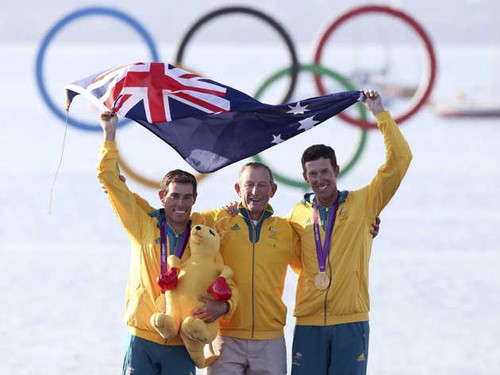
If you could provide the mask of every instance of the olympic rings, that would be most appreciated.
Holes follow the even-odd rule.
[[[284,40],[290,55],[291,63],[290,67],[291,71],[289,85],[285,95],[281,102],[284,103],[289,102],[295,88],[297,81],[299,69],[299,64],[297,54],[292,40],[288,32],[283,27],[283,26],[274,19],[266,14],[258,10],[252,8],[240,6],[236,6],[232,7],[223,7],[208,13],[196,21],[188,30],[182,38],[175,59],[175,65],[179,64],[183,64],[184,53],[187,45],[193,36],[195,32],[205,24],[219,16],[230,14],[239,13],[247,14],[255,17],[270,25],[273,29],[277,31],[280,37]]]
[[[80,18],[95,15],[100,15],[109,16],[130,25],[140,36],[147,44],[151,54],[153,61],[159,61],[158,54],[153,39],[147,30],[137,21],[127,14],[112,8],[98,7],[91,7],[78,10],[67,15],[57,22],[49,31],[44,38],[42,42],[36,58],[36,74],[37,84],[43,99],[53,113],[63,121],[66,121],[66,113],[60,110],[50,97],[46,88],[43,73],[43,65],[46,52],[49,45],[52,40],[62,28],[66,26],[71,22]],[[83,130],[100,131],[101,127],[91,124],[89,124],[69,118],[67,120],[69,124],[74,126]],[[122,121],[121,126],[130,122],[127,118],[127,121]]]
[[[314,79],[320,95],[326,94],[320,77],[325,74],[336,80],[347,89],[355,89],[343,76],[324,67],[320,63],[322,52],[327,41],[333,32],[349,19],[367,13],[381,13],[398,18],[417,33],[423,43],[427,54],[428,68],[428,75],[426,84],[421,86],[413,98],[414,107],[395,120],[400,124],[413,115],[421,108],[430,95],[436,79],[436,58],[431,41],[422,27],[412,18],[403,12],[384,6],[364,6],[356,8],[343,14],[330,25],[317,44],[314,56],[314,64],[306,65],[299,64],[294,44],[285,29],[275,20],[263,12],[242,6],[220,8],[205,15],[193,24],[183,36],[176,55],[176,64],[182,66],[182,61],[186,47],[196,31],[206,23],[215,18],[224,14],[241,13],[256,17],[268,24],[277,31],[281,38],[285,41],[291,60],[290,66],[276,73],[267,79],[254,96],[258,97],[273,82],[285,75],[290,75],[289,87],[281,102],[289,102],[297,83],[299,70],[305,70],[314,73]],[[42,41],[36,59],[36,74],[37,84],[43,99],[50,109],[57,117],[82,130],[99,131],[100,127],[66,118],[66,114],[57,107],[51,99],[46,89],[43,73],[43,64],[47,48],[56,35],[62,28],[78,18],[94,15],[100,15],[109,16],[130,25],[146,43],[154,61],[160,61],[153,39],[143,26],[130,16],[116,9],[101,7],[89,7],[75,11],[62,18],[51,28]],[[374,123],[367,121],[365,107],[358,104],[360,115],[359,119],[350,117],[347,113],[340,113],[337,117],[342,120],[359,127],[361,131],[356,150],[350,160],[342,171],[341,176],[350,170],[359,158],[365,146],[367,130],[377,127]],[[140,183],[153,188],[158,188],[159,183],[146,178],[133,171],[124,160],[120,158],[120,164],[125,172]],[[305,182],[296,180],[274,172],[277,180],[290,186],[305,189],[309,187]],[[196,176],[199,182],[208,175],[203,174]],[[259,154],[253,158],[258,161],[263,160]],[[122,121],[121,126],[126,123]]]
[[[315,50],[314,57],[314,62],[321,65],[321,57],[326,42],[333,32],[348,20],[366,13],[381,13],[401,20],[416,32],[423,42],[427,55],[429,72],[426,78],[425,76],[426,83],[420,86],[413,98],[414,104],[409,110],[394,120],[400,125],[406,120],[415,114],[425,103],[430,95],[436,79],[436,58],[432,43],[429,37],[421,25],[414,19],[405,13],[401,11],[385,6],[380,6],[375,5],[371,6],[362,6],[351,10],[343,14],[334,20],[320,38]],[[337,116],[348,123],[368,129],[377,127],[376,123],[364,121],[350,117],[347,113],[339,113]],[[326,91],[319,75],[315,75],[314,79],[320,95],[324,95]]]
[[[336,80],[347,90],[355,90],[354,86],[343,76],[325,67],[313,64],[308,65],[300,65],[298,70],[303,71],[312,72],[321,75],[326,75]],[[361,155],[366,145],[367,134],[367,130],[360,128],[360,134],[356,147],[356,151],[354,152],[344,168],[342,168],[339,177],[341,177],[346,174],[355,164]],[[263,84],[258,89],[254,95],[257,100],[267,88],[273,83],[287,74],[290,74],[290,68],[285,68],[275,73],[265,80]],[[290,186],[300,188],[304,190],[309,189],[309,185],[301,180],[294,179],[273,171],[273,174],[276,180]],[[367,117],[366,109],[361,103],[357,103],[361,119],[366,121]],[[262,157],[258,154],[253,157],[255,161],[265,163]]]

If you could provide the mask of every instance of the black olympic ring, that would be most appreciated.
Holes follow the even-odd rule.
[[[281,102],[282,103],[289,102],[293,94],[297,82],[300,66],[294,44],[289,34],[280,23],[268,15],[259,10],[253,8],[241,6],[232,6],[219,8],[206,14],[195,22],[182,37],[176,55],[174,65],[183,65],[184,53],[188,43],[196,32],[205,24],[217,17],[230,14],[241,13],[254,16],[268,24],[275,30],[276,30],[285,42],[290,56],[290,68],[291,73],[288,88]]]

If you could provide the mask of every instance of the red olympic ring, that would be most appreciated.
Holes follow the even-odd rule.
[[[427,83],[419,88],[412,101],[416,102],[410,108],[410,109],[395,119],[398,124],[401,124],[419,111],[429,97],[435,83],[437,70],[436,56],[434,50],[433,45],[428,35],[421,25],[414,19],[404,12],[386,6],[370,5],[355,8],[343,14],[332,22],[320,38],[315,49],[314,60],[315,64],[322,65],[321,60],[323,50],[326,43],[331,34],[347,21],[357,16],[369,13],[380,13],[395,17],[411,27],[423,41],[428,60],[428,70],[426,79]],[[377,128],[377,123],[354,118],[350,116],[345,112],[340,112],[337,117],[350,124],[366,129],[372,129]],[[321,75],[315,75],[314,80],[317,88],[320,95],[325,95],[327,92],[323,84]]]

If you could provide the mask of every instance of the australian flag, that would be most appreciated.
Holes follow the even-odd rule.
[[[251,156],[287,140],[308,130],[342,111],[365,97],[361,91],[340,92],[279,105],[271,105],[263,103],[233,88],[192,73],[169,64],[154,62],[145,63],[141,62],[120,67],[103,72],[78,81],[66,86],[67,109],[76,95],[81,94],[93,101],[100,109],[112,111],[123,117],[129,118],[144,126],[172,147],[196,170],[201,173],[209,173]]]

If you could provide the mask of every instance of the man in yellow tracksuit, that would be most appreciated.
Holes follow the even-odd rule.
[[[221,320],[219,334],[214,345],[221,355],[207,370],[207,375],[229,374],[234,375],[255,374],[286,375],[286,348],[284,336],[284,326],[286,322],[287,309],[282,300],[286,274],[289,263],[293,264],[292,251],[297,237],[287,219],[274,216],[272,207],[267,203],[277,190],[270,168],[260,163],[248,163],[242,167],[234,188],[242,201],[238,205],[238,214],[230,217],[229,233],[225,235],[221,242],[221,253],[225,264],[232,268],[234,273],[233,279],[241,296],[237,310],[230,319]],[[228,214],[223,208],[206,214],[212,214],[215,220]]]
[[[105,111],[100,118],[104,139],[98,164],[98,179],[107,192],[112,207],[127,233],[131,242],[130,264],[126,297],[126,315],[125,319],[130,334],[123,364],[123,374],[194,375],[195,367],[180,338],[165,340],[150,323],[150,318],[154,313],[165,310],[165,299],[162,289],[168,283],[162,270],[164,256],[177,254],[182,258],[189,257],[190,253],[188,241],[191,211],[197,197],[197,185],[195,177],[191,174],[180,170],[171,171],[166,174],[161,184],[159,194],[163,209],[155,210],[141,198],[129,190],[120,175],[118,167],[118,151],[115,141],[117,125],[117,116]],[[205,298],[203,307],[197,310],[197,316],[206,321],[212,321],[222,316],[229,319],[237,308],[238,294],[233,282],[228,280],[233,296],[227,303]],[[211,225],[210,216],[205,216],[206,224]]]
[[[374,90],[365,91],[365,106],[372,112],[383,135],[386,149],[386,160],[368,186],[352,191],[338,191],[336,178],[340,174],[333,148],[323,145],[314,145],[305,150],[302,156],[303,176],[314,192],[305,195],[303,200],[294,207],[289,220],[301,239],[301,247],[296,249],[296,257],[300,260],[297,269],[299,276],[294,314],[296,321],[292,351],[292,375],[314,374],[343,375],[365,374],[367,366],[369,331],[368,318],[370,306],[368,290],[368,276],[372,239],[368,229],[396,192],[409,166],[412,156],[409,146],[389,113],[385,111],[379,94]]]

